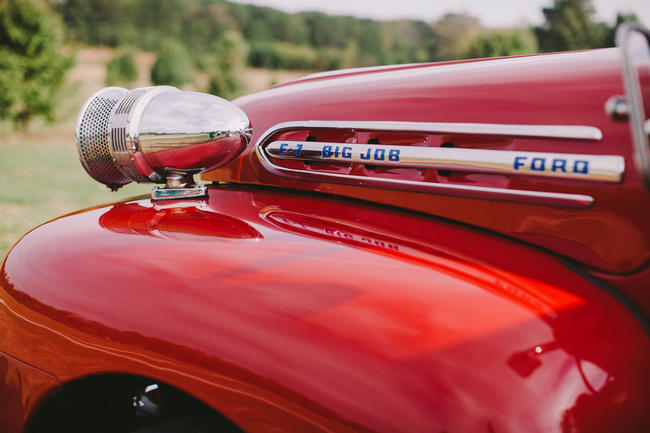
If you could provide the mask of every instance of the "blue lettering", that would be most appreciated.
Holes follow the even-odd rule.
[[[514,165],[514,169],[517,170],[521,167],[525,165],[525,162],[524,162],[527,158],[528,157],[520,156],[516,156],[515,158]]]
[[[284,154],[288,146],[288,143],[281,143],[280,147],[279,152],[280,155]]]
[[[325,158],[330,158],[332,155],[332,146],[323,146],[322,151],[322,157]]]
[[[374,159],[377,160],[383,161],[385,158],[385,149],[375,149]]]
[[[400,151],[399,149],[391,149],[389,152],[389,160],[392,161],[399,161],[399,157]]]
[[[558,170],[561,170],[562,172],[566,172],[566,163],[567,161],[563,159],[554,159],[552,164],[552,168],[551,171],[554,172]]]
[[[531,170],[538,171],[544,171],[545,169],[545,159],[543,158],[533,158],[531,162],[531,167],[530,165]]]
[[[347,159],[351,159],[351,153],[352,147],[343,147],[342,152],[342,157]]]
[[[302,147],[303,149],[303,144],[297,144],[296,156],[299,157],[301,153]]]
[[[340,149],[337,145],[335,148],[335,152],[334,154],[335,158],[338,158],[339,156]]]
[[[371,153],[372,148],[368,148],[365,155],[362,153],[359,154],[360,159],[366,160],[370,159]]]
[[[588,164],[589,162],[585,160],[576,160],[575,162],[574,160],[573,172],[576,173],[584,174],[588,174]]]

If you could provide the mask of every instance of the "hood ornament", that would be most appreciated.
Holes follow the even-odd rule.
[[[118,87],[107,87],[89,97],[80,110],[75,130],[75,137],[82,165],[91,177],[115,191],[132,180],[139,183],[165,183],[164,187],[154,187],[151,199],[158,200],[201,197],[207,196],[207,187],[194,181],[194,175],[222,166],[237,157],[249,143],[252,133],[249,119],[241,109],[231,102],[209,94],[184,91],[168,86],[157,86],[130,90]]]

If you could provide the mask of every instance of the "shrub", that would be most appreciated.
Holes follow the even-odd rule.
[[[58,19],[40,3],[24,0],[5,0],[0,3],[0,118],[12,121],[16,126],[25,127],[34,116],[42,116],[49,120],[53,120],[58,94],[64,82],[66,73],[73,63],[72,56],[64,54],[63,28]]]
[[[251,45],[248,59],[251,66],[273,69],[317,69],[316,65],[320,62],[319,55],[316,49],[310,47],[280,42],[256,42]]]
[[[157,59],[152,68],[150,73],[151,81],[154,85],[168,85],[180,87],[193,80],[193,71],[191,59],[186,50],[180,43],[172,39],[167,39],[162,42],[160,48],[157,53]]]
[[[138,76],[133,54],[130,50],[119,52],[114,55],[107,65],[106,78],[106,85],[125,84],[134,82]]]
[[[470,45],[465,54],[466,58],[496,57],[527,54],[531,54],[537,52],[537,43],[534,35],[529,31],[522,30],[516,31],[493,31],[480,34],[471,41]]]

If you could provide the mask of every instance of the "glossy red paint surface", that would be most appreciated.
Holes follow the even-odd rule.
[[[434,218],[347,200],[258,188],[211,188],[209,200],[153,204],[146,199],[102,207],[60,218],[27,234],[9,254],[1,270],[0,345],[7,354],[46,371],[63,383],[88,375],[109,372],[140,374],[171,384],[196,395],[249,432],[288,431],[369,432],[493,431],[498,432],[577,432],[646,431],[648,427],[650,343],[639,321],[606,291],[572,271],[550,253],[487,233]]]
[[[298,83],[351,76],[391,71],[398,71],[435,66],[443,66],[492,60],[497,58],[485,58],[483,59],[470,59],[441,62],[421,63],[390,65],[375,66],[356,68],[328,71],[310,74],[293,80],[276,84],[273,88],[281,87]]]
[[[20,432],[29,420],[29,416],[36,410],[43,400],[58,389],[59,383],[53,376],[17,360],[0,350],[0,431],[8,433],[15,433]],[[4,321],[8,316],[1,315],[3,332],[11,324]]]
[[[457,173],[441,178],[431,174],[432,179],[442,183],[590,195],[596,200],[591,208],[579,209],[472,198],[453,197],[436,194],[385,190],[292,179],[273,174],[263,167],[251,145],[238,160],[203,176],[209,180],[261,184],[343,195],[419,211],[479,226],[542,246],[604,273],[640,273],[650,261],[650,195],[635,167],[629,125],[626,121],[614,121],[605,112],[604,105],[611,96],[624,94],[621,73],[621,56],[617,48],[537,56],[434,65],[414,65],[394,69],[339,73],[329,76],[308,78],[238,99],[237,103],[251,118],[255,143],[267,129],[282,122],[305,120],[442,122],[544,125],[584,125],[600,128],[604,139],[595,142],[549,139],[441,135],[427,145],[438,146],[445,141],[455,142],[458,147],[566,153],[620,155],[625,158],[626,169],[622,183],[611,183],[472,173]],[[650,314],[650,296],[634,298]],[[361,175],[377,173],[375,169],[363,170]]]

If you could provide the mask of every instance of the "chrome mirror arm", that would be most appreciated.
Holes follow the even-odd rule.
[[[650,152],[649,147],[650,121],[646,120],[642,97],[642,92],[636,67],[634,63],[635,55],[632,51],[632,38],[636,35],[642,35],[645,39],[646,49],[650,52],[650,34],[647,29],[637,24],[631,23],[624,23],[617,29],[616,38],[616,44],[621,49],[623,57],[623,80],[626,93],[627,117],[629,118],[634,146],[635,163],[645,182],[647,187],[650,188]],[[647,62],[650,69],[650,55]]]

